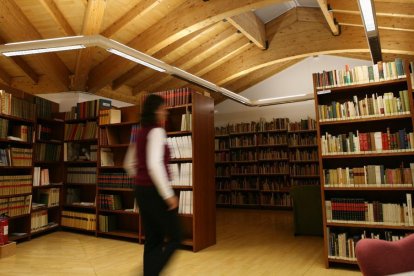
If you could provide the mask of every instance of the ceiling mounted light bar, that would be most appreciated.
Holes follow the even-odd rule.
[[[111,39],[106,38],[100,35],[93,35],[89,36],[77,36],[58,38],[39,40],[11,43],[0,45],[0,54],[5,56],[22,55],[80,49],[95,46],[100,47],[112,53],[157,71],[166,73],[205,88],[213,92],[219,93],[228,98],[238,102],[247,106],[260,106],[275,105],[285,103],[301,101],[313,99],[313,94],[299,95],[285,97],[273,98],[269,99],[251,100],[227,89],[219,86],[209,81],[192,74],[181,69],[170,65],[160,60],[132,48]]]
[[[370,49],[372,61],[375,65],[378,61],[382,61],[382,57],[380,41],[379,36],[378,27],[375,14],[376,14],[373,0],[358,0],[358,3],[361,14],[362,19],[366,35]]]
[[[25,55],[36,54],[52,52],[66,51],[71,50],[75,50],[85,48],[87,48],[83,45],[74,45],[70,46],[64,46],[56,47],[40,48],[36,49],[22,50],[5,52],[2,54],[8,57]]]

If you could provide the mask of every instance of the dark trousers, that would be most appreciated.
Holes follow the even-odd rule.
[[[177,209],[169,211],[165,201],[163,200],[154,186],[147,187],[139,186],[135,186],[135,194],[139,208],[140,215],[142,220],[145,234],[144,257],[144,276],[154,276],[159,274],[181,242],[181,233],[177,213]],[[165,243],[165,237],[168,237],[168,241]]]

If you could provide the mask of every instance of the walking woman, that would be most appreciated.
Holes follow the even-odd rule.
[[[138,163],[135,190],[135,194],[138,204],[144,228],[145,237],[144,254],[144,276],[149,276],[158,275],[176,250],[180,243],[181,237],[179,224],[177,215],[178,199],[169,183],[171,179],[170,172],[168,166],[170,155],[170,151],[167,145],[166,139],[166,132],[163,126],[167,118],[168,114],[164,104],[164,99],[160,96],[151,93],[144,102],[141,115],[141,129],[138,131],[136,144],[137,148],[137,157]],[[164,241],[167,236],[167,242]]]

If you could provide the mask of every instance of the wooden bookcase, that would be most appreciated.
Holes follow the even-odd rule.
[[[217,205],[231,207],[264,208],[269,208],[290,209],[292,205],[289,193],[289,172],[287,134],[288,122],[288,118],[277,118],[268,123],[261,119],[259,122],[243,123],[216,128],[215,146],[216,176],[216,183]]]
[[[135,202],[133,186],[133,179],[129,178],[122,166],[125,155],[131,140],[132,133],[137,130],[139,126],[139,118],[140,111],[137,106],[131,106],[118,109],[120,113],[119,121],[112,123],[108,121],[103,121],[103,112],[100,117],[99,132],[99,145],[98,149],[99,155],[98,169],[97,200],[97,231],[98,235],[120,237],[133,239],[141,242],[143,238],[140,219],[138,209]]]
[[[216,180],[216,202],[217,206],[221,206],[225,207],[231,206],[231,173],[230,175],[231,166],[230,143],[229,130],[228,126],[223,127],[215,127],[215,164],[216,172],[215,176]]]
[[[93,101],[78,103],[76,108],[73,108],[71,112],[65,112],[65,122],[63,152],[64,168],[64,183],[62,208],[61,219],[61,226],[67,229],[79,230],[96,235],[96,222],[97,210],[96,205],[97,199],[96,194],[97,184],[98,138],[98,116],[101,105],[100,99]]]
[[[6,213],[9,217],[9,241],[16,241],[30,238],[32,190],[33,169],[32,165],[33,153],[33,142],[32,131],[35,126],[36,113],[32,95],[6,87],[6,91],[0,89],[0,98],[1,102],[0,113],[0,173],[1,182],[5,184],[0,186],[0,213]]]
[[[310,185],[319,185],[319,181],[320,177],[319,172],[319,168],[318,151],[316,123],[315,119],[307,118],[309,119],[304,119],[299,122],[293,122],[289,123],[288,135],[289,147],[289,158],[290,174],[291,186]]]
[[[412,89],[408,63],[404,63],[404,70],[396,70],[400,76],[382,81],[376,81],[361,83],[351,83],[344,85],[332,85],[332,81],[343,73],[327,72],[313,75],[319,151],[319,160],[324,233],[324,258],[327,267],[336,263],[356,264],[354,253],[355,245],[362,235],[377,235],[382,239],[399,238],[414,231],[414,227],[409,218],[413,214],[408,206],[412,206],[414,149],[412,144],[414,115]],[[350,72],[362,72],[364,67],[345,72],[345,78],[350,79]]]
[[[190,182],[176,183],[173,187],[180,200],[181,206],[186,200],[190,210],[184,206],[179,207],[179,216],[182,224],[184,237],[183,244],[191,247],[195,252],[215,244],[216,242],[216,220],[214,176],[214,100],[210,97],[189,89],[179,89],[172,92],[160,92],[161,95],[166,96],[169,113],[169,120],[166,125],[167,136],[172,141],[187,140],[191,146],[187,152],[188,154],[171,160],[173,166],[179,165],[181,171],[186,165],[183,164],[191,164],[190,173]],[[185,114],[191,114],[191,119],[188,120],[190,128],[182,128],[182,121]],[[173,101],[188,93],[189,97],[184,101]],[[179,156],[175,153],[175,157]]]
[[[60,226],[60,220],[62,196],[62,189],[64,180],[63,159],[63,141],[64,121],[59,111],[59,104],[39,97],[35,97],[36,111],[37,114],[34,135],[34,145],[33,164],[34,168],[33,181],[33,199],[31,215],[31,235],[37,235],[51,230],[56,229]]]

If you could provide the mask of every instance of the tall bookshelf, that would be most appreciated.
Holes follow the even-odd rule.
[[[99,110],[103,108],[110,108],[110,102],[101,99],[97,100],[79,103],[71,111],[64,114],[65,120],[63,152],[64,168],[64,177],[63,204],[61,216],[61,226],[67,229],[79,230],[96,235],[96,220],[97,210],[96,205],[97,199],[96,194],[98,150],[98,121]]]
[[[134,196],[133,183],[133,179],[129,177],[124,170],[122,164],[128,147],[139,127],[139,122],[138,118],[140,113],[138,106],[131,106],[118,109],[109,109],[101,111],[99,121],[99,145],[98,149],[99,155],[98,170],[97,199],[97,220],[98,218],[97,231],[98,235],[128,238],[141,242],[143,238],[141,227],[141,221]]]
[[[39,97],[35,97],[34,102],[36,106],[36,112],[37,114],[34,135],[34,145],[33,164],[34,168],[33,179],[33,198],[31,216],[31,236],[59,228],[60,222],[62,189],[64,179],[63,162],[62,158],[63,154],[63,139],[64,121],[59,111],[59,104]]]
[[[179,218],[183,229],[183,244],[191,247],[195,252],[212,245],[216,244],[216,216],[214,176],[214,101],[210,96],[185,88],[157,93],[165,97],[169,116],[166,125],[167,139],[172,151],[173,156],[170,167],[174,175],[179,175],[179,181],[175,181],[172,186],[179,199]],[[146,229],[142,229],[144,235]]]
[[[267,122],[263,119],[257,122],[241,123],[216,128],[215,146],[216,182],[217,206],[256,208],[275,208],[290,209],[292,205],[289,193],[289,185],[288,140],[287,136],[288,118],[277,118]]]
[[[317,139],[316,121],[310,117],[306,119],[303,119],[298,122],[293,122],[289,123],[288,135],[289,147],[289,158],[290,174],[291,186],[312,185],[319,185],[319,181],[320,177],[319,172],[318,147]]]
[[[216,202],[217,206],[227,207],[231,205],[231,175],[230,173],[231,167],[230,144],[229,129],[227,125],[222,127],[215,127],[215,166],[216,172],[215,176],[216,190]]]
[[[408,64],[397,58],[395,62],[383,63],[371,66],[325,72],[313,75],[319,151],[319,158],[324,234],[324,259],[327,267],[336,263],[356,264],[354,249],[358,240],[364,237],[371,237],[389,240],[399,239],[406,235],[414,232],[412,205],[414,161],[414,143],[413,129],[414,115],[411,77]]]
[[[33,141],[32,132],[34,128],[36,114],[32,95],[11,89],[7,89],[7,92],[0,89],[0,100],[1,104],[0,111],[0,177],[1,181],[0,190],[0,214],[6,213],[9,217],[9,227],[8,232],[10,241],[16,241],[30,238],[30,219],[32,196],[32,188],[33,170],[32,165]]]

